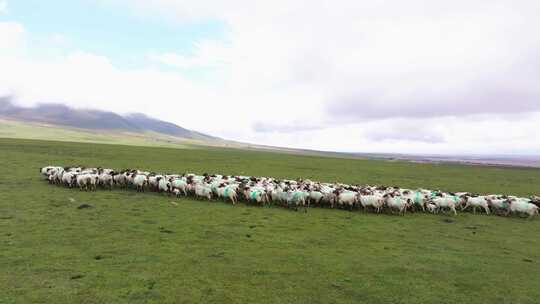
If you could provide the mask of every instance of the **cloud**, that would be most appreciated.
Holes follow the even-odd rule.
[[[344,123],[373,118],[460,115],[535,111],[539,109],[540,90],[532,81],[540,77],[540,69],[530,69],[531,64],[538,66],[537,55],[540,51],[540,37],[531,30],[540,27],[540,22],[534,13],[540,9],[539,1],[469,1],[461,0],[452,2],[415,0],[405,3],[397,1],[366,2],[342,1],[329,5],[324,1],[279,1],[262,4],[246,3],[242,1],[200,1],[195,5],[179,0],[139,0],[134,4],[137,9],[165,13],[183,21],[212,18],[221,20],[228,26],[227,45],[214,50],[211,56],[188,57],[176,54],[163,54],[153,59],[179,67],[205,66],[226,53],[226,64],[231,70],[224,80],[240,89],[244,86],[263,92],[301,86],[317,90],[320,98],[311,101],[333,121],[342,116]]]
[[[429,128],[429,127],[426,121],[419,120],[415,121],[406,121],[392,122],[386,121],[385,125],[380,125],[375,128],[368,128],[364,133],[366,139],[377,142],[380,141],[390,141],[397,142],[395,141],[410,142],[439,143],[444,143],[445,141],[444,135],[437,131]]]
[[[223,68],[230,64],[230,54],[227,53],[228,49],[224,43],[220,41],[202,40],[194,43],[194,50],[192,55],[186,55],[175,53],[169,53],[149,54],[148,58],[152,61],[163,64],[182,69],[205,68]]]
[[[141,15],[163,16],[177,23],[217,20],[226,26],[224,37],[217,40],[193,41],[193,52],[147,53],[140,66],[125,68],[117,66],[108,57],[86,51],[64,52],[46,60],[24,54],[30,40],[22,25],[0,23],[0,84],[24,102],[59,101],[71,105],[106,109],[121,112],[142,112],[220,137],[262,144],[329,150],[380,152],[476,152],[523,151],[540,154],[540,140],[534,131],[539,128],[540,88],[536,82],[540,77],[540,37],[535,32],[540,26],[536,13],[540,8],[540,2],[520,0],[390,1],[250,1],[102,0],[116,3]],[[212,75],[210,83],[189,76],[202,70]]]
[[[540,135],[537,131],[539,126],[540,112],[514,116],[512,120],[490,116],[486,117],[473,116],[466,119],[458,117],[447,117],[412,120],[408,119],[397,119],[375,120],[363,123],[354,123],[346,125],[336,125],[318,130],[308,130],[297,132],[273,133],[269,132],[259,133],[250,136],[250,142],[264,142],[270,145],[333,151],[381,153],[382,152],[403,153],[438,154],[479,154],[500,155],[505,154],[538,155],[540,151],[538,143]]]
[[[296,132],[318,130],[328,127],[319,123],[313,123],[294,121],[286,124],[277,124],[269,122],[256,122],[252,125],[254,132],[267,133],[291,133]]]
[[[402,93],[402,95],[385,98],[385,93],[379,90],[379,94],[369,92],[359,92],[355,95],[337,99],[327,102],[327,110],[330,115],[341,118],[346,122],[358,120],[381,119],[392,117],[396,117],[416,119],[421,118],[449,116],[458,116],[465,117],[478,114],[503,114],[524,113],[540,111],[540,88],[534,87],[521,87],[519,83],[515,84],[515,79],[507,82],[499,81],[488,84],[482,84],[470,83],[468,87],[450,89],[433,92],[433,88],[423,91]]]
[[[19,54],[24,51],[23,49],[25,46],[25,29],[23,25],[19,23],[10,21],[0,21],[0,55],[12,54]]]
[[[7,13],[8,9],[7,1],[5,0],[0,0],[0,14],[2,14]]]

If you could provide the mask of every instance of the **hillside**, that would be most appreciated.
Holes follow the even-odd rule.
[[[0,98],[0,118],[27,122],[42,123],[53,125],[69,127],[80,129],[95,130],[111,130],[117,132],[144,133],[153,132],[169,136],[177,137],[185,139],[193,139],[205,141],[210,141],[217,140],[218,138],[194,131],[183,128],[173,123],[168,122],[153,118],[141,113],[134,113],[126,115],[122,115],[112,112],[90,109],[76,109],[60,104],[40,104],[35,107],[23,107],[16,105],[8,98]]]
[[[0,118],[0,138],[7,138],[35,139],[46,140],[50,140],[67,142],[88,143],[113,144],[154,147],[163,147],[186,148],[186,144],[201,143],[201,141],[185,139],[152,132],[141,132],[137,133],[125,131],[111,130],[108,132],[102,132],[98,130],[83,129],[71,127],[54,125],[45,123],[33,122],[27,122],[15,120],[3,119]]]

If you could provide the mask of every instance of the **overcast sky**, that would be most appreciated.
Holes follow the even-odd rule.
[[[512,154],[540,154],[540,0],[428,0],[362,1],[274,0],[270,1],[150,0],[0,0],[0,95],[12,95],[18,104],[31,105],[42,102],[58,102],[77,107],[110,110],[121,113],[140,112],[176,123],[181,126],[224,138],[261,144],[324,150],[357,152]]]

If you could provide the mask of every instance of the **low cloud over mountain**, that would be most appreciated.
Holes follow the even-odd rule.
[[[155,132],[167,135],[189,139],[210,140],[214,140],[218,138],[201,133],[183,128],[175,124],[150,117],[144,114],[138,113],[134,113],[126,115],[122,115],[111,112],[91,109],[76,109],[60,104],[40,104],[35,107],[22,107],[13,103],[9,97],[0,97],[0,117],[24,121],[38,122],[71,127],[84,129],[99,130],[109,130],[126,131],[138,133],[143,132]]]

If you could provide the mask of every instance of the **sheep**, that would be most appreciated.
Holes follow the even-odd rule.
[[[40,168],[40,174],[44,177],[42,178],[48,179],[50,175],[50,172],[51,170],[60,168],[62,167],[51,166],[48,166]]]
[[[456,206],[461,203],[461,199],[456,196],[446,196],[442,197],[436,197],[431,199],[431,203],[433,203],[437,208],[436,213],[438,213],[441,209],[446,208],[450,209],[454,214],[455,215],[457,215]]]
[[[213,199],[212,198],[212,192],[209,186],[207,185],[198,184],[194,186],[195,195],[196,197],[205,198],[206,198],[209,200]]]
[[[485,211],[487,215],[489,215],[489,211],[488,202],[485,197],[481,196],[477,197],[465,197],[465,203],[464,207],[461,208],[462,211],[466,209],[470,206],[473,208],[473,212],[475,215],[476,211],[476,208],[479,207],[484,208]]]
[[[66,169],[66,171],[74,173],[82,173],[82,168],[80,167],[70,167],[70,169],[69,167],[67,171]]]
[[[348,185],[339,183],[320,183],[307,180],[278,180],[267,177],[210,175],[206,174],[163,175],[142,171],[129,169],[118,172],[113,169],[47,166],[40,169],[40,173],[52,184],[61,184],[71,187],[76,185],[82,190],[96,190],[97,185],[111,189],[116,185],[122,187],[135,187],[139,192],[148,188],[173,194],[177,196],[193,194],[210,200],[215,196],[236,204],[239,196],[249,202],[254,202],[264,205],[270,201],[279,202],[282,206],[296,209],[300,206],[309,207],[311,201],[318,206],[328,205],[333,208],[336,203],[343,208],[353,209],[355,205],[362,206],[364,210],[372,207],[379,213],[385,204],[392,210],[398,210],[400,214],[405,214],[408,207],[419,206],[424,212],[437,213],[442,209],[449,209],[457,216],[456,208],[460,206],[462,211],[472,207],[475,214],[477,207],[483,208],[488,215],[491,211],[500,214],[504,211],[506,215],[511,213],[528,214],[530,218],[537,214],[540,201],[538,197],[525,198],[492,194],[483,196],[475,196],[468,192],[452,193],[422,189],[415,190],[401,189],[397,187]]]
[[[65,172],[64,168],[60,167],[56,170],[56,171],[53,177],[53,183],[56,184],[61,184],[63,175]]]
[[[337,195],[337,201],[338,205],[349,208],[349,210],[352,210],[354,206],[357,201],[357,196],[356,192],[349,191],[345,191]]]
[[[404,199],[409,199],[413,206],[420,206],[421,210],[425,212],[425,208],[429,195],[419,190],[413,192],[409,190],[404,190],[401,195]]]
[[[148,179],[146,175],[140,174],[135,174],[135,176],[132,176],[133,184],[136,188],[138,193],[139,192],[144,192],[144,188],[148,185]]]
[[[371,207],[375,208],[377,213],[380,213],[381,208],[384,206],[384,200],[383,196],[375,194],[376,195],[360,195],[359,193],[359,199],[358,199],[361,205],[364,209],[368,209],[366,208]]]
[[[69,172],[62,174],[61,182],[65,185],[71,187],[69,188],[73,187],[76,181],[77,175],[77,173]]]
[[[306,203],[305,199],[307,193],[306,193],[302,191],[290,191],[286,192],[286,198],[285,200],[288,208],[291,208],[297,211],[299,207],[306,207]],[[304,209],[305,212],[307,212],[307,209]]]
[[[535,205],[540,208],[540,197],[538,196],[533,196],[531,197],[529,202]]]
[[[399,214],[404,215],[406,212],[407,208],[411,206],[411,201],[410,199],[402,198],[401,196],[390,194],[392,193],[387,193],[387,194],[383,196],[385,200],[384,200],[387,206],[392,210],[398,210]]]
[[[324,196],[320,191],[311,191],[309,194],[308,200],[312,202],[317,206],[320,204]]]
[[[90,183],[90,179],[91,179],[89,174],[82,174],[82,173],[76,176],[76,182],[78,186],[81,191],[84,189],[84,190],[88,190],[88,187]]]
[[[50,184],[53,184],[55,179],[54,176],[55,178],[55,174],[50,174],[47,178]]]
[[[98,173],[98,169],[94,168],[86,168],[82,169],[79,173],[84,174],[96,174]]]
[[[97,174],[89,173],[82,173],[77,175],[76,180],[78,186],[79,186],[80,190],[87,190],[85,191],[92,190],[96,190],[96,186],[98,182],[99,178]]]
[[[225,199],[226,201],[227,199],[231,200],[232,204],[235,205],[237,200],[237,198],[236,187],[234,186],[229,185],[229,186],[218,187],[217,189],[217,193],[218,197],[221,197]]]
[[[257,187],[251,188],[250,189],[249,187],[244,189],[244,197],[249,201],[255,202],[261,205],[265,205],[268,200],[266,194],[263,189],[255,188]]]
[[[323,193],[323,197],[321,200],[321,204],[323,204],[330,207],[330,208],[334,208],[335,205],[337,200],[337,196],[335,193],[331,192],[329,193]]]
[[[502,211],[506,214],[508,213],[509,203],[508,204],[508,199],[502,198],[488,198],[487,201],[488,205],[493,211],[499,213],[500,215],[500,211]]]
[[[529,219],[538,214],[539,212],[539,207],[534,204],[522,199],[512,199],[510,200],[509,201],[510,205],[509,206],[509,212],[513,213],[522,214],[527,214],[529,215]]]
[[[158,180],[158,184],[157,191],[160,192],[165,192],[167,193],[171,191],[171,184],[170,180],[164,177],[159,177]]]
[[[145,186],[147,186],[148,182],[148,176],[140,173],[138,170],[133,170],[124,173],[126,181],[126,187],[135,186],[133,187],[137,188],[137,186],[135,183],[135,177],[138,177],[136,176],[141,175],[145,177]]]
[[[182,179],[178,178],[171,180],[171,186],[173,190],[178,190],[182,192],[186,197],[187,195],[187,186],[188,186],[187,182]]]
[[[126,172],[121,172],[121,173],[113,175],[113,180],[114,184],[119,186],[121,187],[125,187],[127,184],[127,179],[125,174],[124,173]]]
[[[51,184],[56,184],[59,177],[60,176],[63,174],[63,168],[59,167],[55,167],[48,169],[46,172],[46,178],[49,182]]]
[[[274,203],[280,203],[278,204],[286,203],[287,195],[287,194],[280,186],[276,186],[278,187],[269,190],[268,193],[269,201],[273,202]]]
[[[95,191],[99,182],[99,178],[98,174],[94,174],[96,173],[92,174],[88,174],[89,176],[89,183],[90,189]]]
[[[107,187],[112,190],[113,186],[113,176],[107,173],[101,173],[99,176],[99,185],[101,185],[103,187]]]

